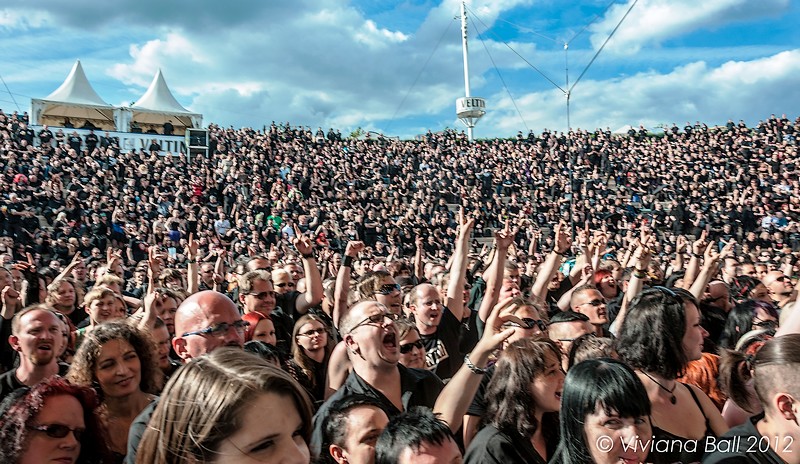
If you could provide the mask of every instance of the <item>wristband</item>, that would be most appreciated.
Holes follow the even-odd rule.
[[[196,259],[190,259],[186,261],[188,262],[186,263],[193,264],[197,262]]]
[[[559,252],[555,249],[553,249],[553,253],[555,253],[557,255],[562,256],[562,257],[566,255],[566,253]]]
[[[487,369],[479,368],[472,363],[469,358],[469,354],[464,355],[464,363],[468,369],[474,373],[480,375],[481,375],[485,374],[486,370]]]
[[[701,259],[702,257],[702,255],[692,252],[691,255],[692,259],[693,258]]]
[[[308,253],[310,254],[301,254],[302,258],[307,259],[315,259],[315,257],[313,253]]]
[[[636,269],[632,274],[632,276],[639,279],[643,279],[647,277],[648,275],[646,271],[644,271]]]
[[[352,256],[346,255],[345,255],[342,261],[342,266],[345,267],[351,267],[354,259]]]

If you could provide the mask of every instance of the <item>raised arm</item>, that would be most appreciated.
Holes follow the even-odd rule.
[[[450,270],[450,277],[447,291],[446,302],[446,306],[450,311],[459,321],[465,319],[469,314],[469,310],[464,305],[464,300],[463,296],[467,264],[471,233],[475,223],[475,218],[465,218],[463,207],[459,210],[459,227],[454,256],[453,264]]]
[[[684,276],[682,288],[688,290],[689,290],[697,277],[700,269],[700,262],[703,252],[707,245],[706,239],[707,235],[707,231],[703,230],[699,239],[692,243],[691,254],[689,262],[686,267],[686,271]]]
[[[414,260],[414,270],[413,268],[414,275],[419,282],[424,276],[424,254],[423,241],[422,237],[418,235],[415,239],[415,244],[416,248]]]
[[[562,221],[556,226],[555,235],[555,244],[553,249],[548,255],[545,261],[540,267],[537,277],[533,285],[531,293],[532,297],[539,301],[545,301],[548,285],[553,276],[561,264],[561,260],[566,253],[570,249],[572,242],[566,224]]]
[[[642,291],[650,262],[652,256],[650,248],[644,244],[640,244],[633,254],[633,258],[634,270],[629,281],[626,293],[621,304],[619,313],[609,328],[611,333],[617,334],[623,323],[627,314],[628,308],[632,299]]]
[[[298,314],[306,314],[311,307],[319,304],[322,300],[324,291],[320,271],[316,263],[316,259],[313,253],[313,243],[309,237],[301,233],[300,229],[295,226],[295,236],[292,241],[294,246],[301,255],[304,269],[307,287],[307,291],[303,293],[297,298],[295,308]]]
[[[501,289],[508,249],[513,242],[516,231],[511,231],[508,220],[503,230],[495,233],[495,241],[496,251],[492,263],[484,274],[483,277],[486,282],[486,291],[479,310],[479,317],[481,321],[486,321],[498,299]]]
[[[365,246],[363,242],[359,241],[351,241],[347,243],[341,265],[338,270],[334,293],[334,300],[333,313],[332,317],[334,325],[338,328],[339,320],[345,312],[347,308],[347,300],[350,287],[350,279],[352,263]]]
[[[74,269],[83,259],[80,253],[76,253],[73,257],[70,263],[64,268],[60,274],[53,279],[53,281],[58,281],[70,275],[70,274]],[[113,251],[107,255],[111,256],[107,260],[107,264],[110,265],[111,260],[113,256]],[[108,248],[111,249],[111,247]]]
[[[731,254],[735,243],[732,239],[718,254],[715,249],[716,244],[713,242],[709,243],[705,252],[703,265],[696,279],[693,283],[689,291],[696,299],[700,300],[709,282],[712,280],[719,270],[719,265],[720,261]]]
[[[482,336],[472,351],[464,357],[465,362],[440,393],[432,411],[448,424],[453,434],[461,427],[463,418],[479,387],[491,354],[507,339],[514,333],[514,328],[502,328],[503,322],[510,320],[518,323],[523,322],[510,315],[501,316],[501,312],[510,312],[515,305],[508,306],[512,298],[508,298],[493,307],[490,313]]]
[[[194,238],[194,234],[190,233],[188,239],[186,251],[188,266],[187,281],[188,279],[187,290],[190,295],[199,292],[199,269],[197,261],[198,243]]]

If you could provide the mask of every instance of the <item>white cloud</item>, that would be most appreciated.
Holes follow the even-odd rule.
[[[777,14],[789,8],[790,0],[705,0],[701,2],[694,0],[639,0],[607,46],[605,50],[623,53],[636,53],[645,45],[659,44],[664,40],[702,29],[713,29],[729,23],[751,20]],[[604,18],[589,28],[592,32],[591,41],[595,49],[599,48],[627,12],[634,0],[629,0],[624,3],[612,6]]]
[[[7,8],[5,9],[0,9],[0,28],[5,28],[11,30],[26,30],[32,28],[39,28],[46,24],[50,19],[50,15],[46,12],[38,10],[19,9],[15,10]]]
[[[710,68],[703,62],[695,62],[676,68],[670,73],[645,72],[628,77],[602,81],[588,80],[582,81],[571,98],[571,127],[591,130],[601,127],[614,129],[626,124],[652,126],[663,123],[670,124],[674,122],[682,126],[687,121],[701,120],[710,124],[722,124],[730,118],[738,119],[744,115],[793,114],[800,103],[800,92],[796,91],[796,77],[800,72],[800,48],[760,59],[749,61],[728,62],[716,68]],[[528,127],[538,132],[545,127],[564,130],[566,123],[565,97],[560,91],[554,90],[529,94],[517,100]],[[524,125],[507,97],[496,95],[492,100],[498,101],[477,128],[490,125],[493,133],[513,133]]]

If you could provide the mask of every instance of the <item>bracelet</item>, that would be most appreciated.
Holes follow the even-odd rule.
[[[308,253],[310,254],[301,254],[302,258],[307,259],[315,259],[315,257],[313,253]]]
[[[689,255],[693,258],[701,259],[703,256],[693,252]]]
[[[347,255],[346,254],[342,260],[342,266],[345,267],[351,267],[354,260],[355,259],[351,256]]]
[[[197,262],[197,260],[195,259],[190,259],[186,261],[188,262],[186,263],[193,264]]]
[[[648,275],[646,271],[635,269],[633,273],[632,272],[632,276],[639,279],[643,279],[647,277]]]
[[[479,368],[472,363],[469,358],[469,354],[465,354],[464,359],[464,363],[466,366],[471,371],[476,374],[481,375],[485,374],[486,370],[482,368]]]
[[[562,256],[562,257],[566,255],[566,252],[562,253],[563,252],[559,252],[555,249],[551,250],[557,255]]]

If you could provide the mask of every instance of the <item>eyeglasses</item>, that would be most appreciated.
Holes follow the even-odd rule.
[[[66,437],[71,432],[72,432],[76,440],[80,441],[85,431],[85,429],[76,428],[74,429],[62,424],[49,424],[47,425],[36,425],[27,426],[28,429],[45,433],[49,437],[58,439]]]
[[[281,288],[287,287],[291,288],[295,287],[295,283],[291,282],[283,282],[275,284],[276,287]]]
[[[754,318],[753,321],[753,325],[760,328],[768,329],[772,329],[777,327],[778,326],[778,322],[774,320],[763,320],[758,318]]]
[[[256,298],[261,300],[265,299],[270,296],[274,296],[274,292],[270,291],[263,291],[265,292],[255,293],[247,293],[246,295],[252,296]]]
[[[231,328],[235,330],[238,335],[242,336],[246,329],[250,325],[247,321],[239,320],[231,324],[225,323],[221,323],[217,325],[196,331],[188,332],[183,334],[182,337],[187,337],[193,335],[209,335],[217,337],[225,335]]]
[[[317,328],[319,329],[314,329],[301,333],[296,334],[299,336],[310,337],[312,337],[316,335],[320,335],[327,332],[324,328]]]
[[[401,291],[401,287],[400,285],[395,283],[396,284],[387,284],[383,285],[376,290],[375,293],[381,295],[388,295],[392,293],[393,291],[397,291],[399,292]]]
[[[382,312],[371,315],[354,326],[350,331],[352,333],[356,329],[362,326],[367,325],[382,325],[387,318],[391,322],[397,321],[400,317],[399,315],[392,313],[384,313]]]
[[[407,354],[411,352],[414,348],[421,349],[424,347],[424,343],[420,338],[416,341],[411,343],[403,344],[405,345],[400,345],[399,350],[401,354]]]
[[[603,305],[607,303],[604,300],[600,299],[596,299],[591,301],[582,303],[579,305],[586,305],[586,304],[590,305],[594,307],[598,307]]]
[[[538,328],[539,330],[543,332],[547,331],[547,325],[544,321],[531,318],[522,318],[520,323],[513,321],[504,322],[503,327],[512,327],[528,329]]]

